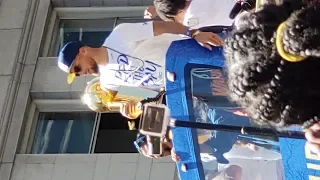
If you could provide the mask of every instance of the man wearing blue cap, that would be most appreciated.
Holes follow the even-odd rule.
[[[223,41],[218,35],[210,32],[202,32],[196,29],[192,30],[185,26],[174,22],[151,21],[142,23],[126,23],[118,25],[108,37],[100,48],[93,48],[85,45],[81,42],[70,42],[65,45],[59,53],[58,62],[59,68],[68,73],[68,82],[70,85],[76,76],[87,75],[100,75],[101,87],[115,93],[116,94],[119,86],[140,87],[157,91],[164,86],[164,70],[165,56],[170,44],[174,40],[182,39],[178,34],[187,36],[194,39],[202,46],[211,50],[211,46],[221,46]]]

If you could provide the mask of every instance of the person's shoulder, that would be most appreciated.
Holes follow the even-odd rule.
[[[123,38],[124,37],[128,36],[128,34],[133,34],[130,32],[135,31],[137,31],[137,26],[144,23],[122,23],[115,26],[110,35],[106,38],[105,42],[113,41],[114,39],[118,40]],[[140,29],[141,31],[140,27],[138,30]]]
[[[120,24],[119,24],[116,26],[115,27],[113,30],[113,32],[122,31],[122,30],[129,31],[130,31],[130,27],[131,27],[137,23],[122,23]]]
[[[113,31],[116,31],[123,30],[127,31],[134,30],[130,28],[140,26],[145,26],[153,23],[151,22],[153,21],[145,21],[145,22],[129,23],[123,23],[119,24],[115,27]]]
[[[122,35],[124,35],[130,31],[130,28],[132,23],[121,23],[114,27],[114,28],[110,34],[105,40],[104,46],[106,46],[106,43],[109,43],[110,41],[119,40],[119,37],[121,40]]]
[[[131,23],[123,23],[116,25],[113,30],[113,32],[115,32],[124,28],[128,28],[126,27],[130,26]]]

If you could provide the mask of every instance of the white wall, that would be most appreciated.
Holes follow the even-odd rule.
[[[14,163],[11,179],[9,180],[174,180],[176,167],[170,158],[159,160],[154,160],[146,158],[137,154],[102,154],[80,155],[25,155],[21,154],[16,156]]]
[[[90,81],[93,77],[77,77],[75,81],[70,85],[67,82],[67,74],[60,70],[57,66],[57,58],[39,58],[37,63],[33,81],[31,89],[32,97],[39,99],[55,99],[59,98],[64,99],[79,99],[80,95],[85,90],[86,82]]]
[[[38,0],[1,0],[0,3],[0,84],[0,180],[9,180],[13,165],[20,134],[28,102],[30,101],[29,94],[33,75],[41,41],[43,30],[47,15],[48,10],[50,6],[50,1]]]

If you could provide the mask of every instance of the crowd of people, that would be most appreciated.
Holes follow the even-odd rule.
[[[165,87],[166,74],[165,69],[165,57],[170,44],[174,41],[192,38],[202,47],[211,50],[215,47],[223,47],[227,74],[228,95],[233,102],[240,106],[245,113],[245,118],[238,117],[244,126],[250,125],[249,118],[258,124],[265,124],[277,128],[292,125],[300,125],[304,129],[308,147],[315,153],[320,154],[320,116],[317,104],[320,100],[320,84],[317,77],[317,70],[320,66],[320,23],[316,17],[320,17],[320,3],[316,0],[283,0],[281,4],[270,3],[257,10],[255,1],[229,0],[154,0],[154,5],[147,8],[144,13],[144,19],[161,19],[137,23],[126,23],[118,25],[105,40],[101,47],[97,48],[90,47],[79,41],[67,42],[59,53],[58,64],[59,68],[68,74],[68,84],[72,83],[76,76],[91,75],[100,76],[99,85],[107,97],[106,101],[111,102],[116,98],[120,86],[124,86],[147,89],[153,91],[158,91]],[[214,137],[201,140],[201,144],[210,144],[211,148],[221,150],[214,153],[219,163],[225,164],[229,162],[222,155],[228,152],[236,145],[248,148],[255,152],[261,146],[262,140],[256,141],[244,141],[240,134],[235,134],[226,138],[231,141],[222,145],[216,143],[219,136],[226,137],[222,132]],[[149,137],[141,135],[138,139],[146,142],[143,146],[138,148],[140,153],[151,158],[157,158],[171,155],[174,161],[180,161],[179,155],[175,153],[171,140],[170,130],[162,142],[165,150],[159,157],[148,154],[147,146]],[[130,119],[136,119],[142,112],[138,107],[139,101],[133,100],[122,104],[119,110],[124,116]],[[231,165],[218,172],[209,175],[212,180],[226,175],[235,179],[241,179],[242,172],[241,166]],[[213,123],[212,113],[221,110],[213,108],[194,97],[194,107],[199,109],[199,113],[205,110],[204,115],[200,117],[200,121],[209,121]],[[225,31],[229,32],[226,39],[221,38],[218,34]],[[237,113],[230,113],[226,119],[230,119]],[[104,101],[99,101],[100,105],[109,106]],[[270,149],[277,153],[278,149]]]

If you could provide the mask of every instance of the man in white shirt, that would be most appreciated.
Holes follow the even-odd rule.
[[[206,176],[205,174],[205,179],[208,180],[242,180],[243,178],[242,179],[243,174],[243,170],[240,166],[236,165],[231,165],[229,166],[224,168],[217,171],[207,171]]]
[[[68,73],[68,83],[71,83],[76,76],[87,75],[100,75],[101,87],[110,91],[115,97],[119,86],[140,87],[157,91],[164,86],[164,70],[165,56],[168,48],[172,41],[181,37],[173,34],[182,34],[193,38],[201,45],[206,48],[211,49],[211,45],[216,46],[222,45],[223,41],[218,35],[210,32],[202,32],[198,30],[191,30],[187,27],[175,22],[154,21],[141,23],[127,23],[121,24],[116,27],[105,41],[102,47],[98,48],[94,48],[87,46],[80,42],[69,42],[63,47],[59,54],[58,61],[58,65],[60,69]]]
[[[150,6],[145,10],[144,17],[147,19],[152,19],[158,16],[165,21],[173,21],[178,22],[188,27],[197,29],[205,27],[212,27],[211,29],[215,30],[212,26],[225,26],[225,28],[230,28],[232,25],[234,20],[228,17],[232,14],[234,16],[244,9],[241,8],[246,5],[246,11],[248,6],[254,8],[253,0],[248,1],[246,0],[182,0],[154,0],[154,6]],[[237,9],[236,3],[241,7]]]

